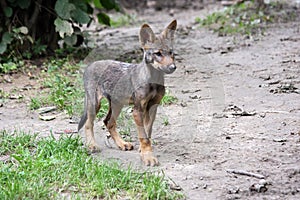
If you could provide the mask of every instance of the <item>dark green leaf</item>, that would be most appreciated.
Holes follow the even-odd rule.
[[[11,17],[13,13],[13,11],[11,7],[6,7],[2,10],[4,10],[4,13],[6,17]]]
[[[78,8],[76,10],[71,13],[72,19],[73,19],[77,22],[81,24],[87,24],[90,20],[90,19],[89,15],[85,12]]]
[[[31,2],[31,0],[18,0],[17,3],[17,4],[21,9],[25,9],[29,7]]]
[[[98,22],[109,26],[110,26],[110,20],[109,16],[104,13],[99,13],[97,14]]]
[[[71,3],[70,4],[68,0],[57,0],[57,1],[55,5],[55,10],[59,17],[61,17],[63,19],[70,19],[71,17],[71,12],[76,9],[75,5]]]
[[[105,8],[109,10],[110,10],[114,9],[119,10],[118,4],[117,4],[115,0],[100,0],[101,5]]]
[[[70,0],[70,4],[71,2],[74,6],[75,4],[75,7],[80,9],[85,12],[87,11],[88,3],[84,2],[86,1],[78,0]]]
[[[76,44],[77,40],[77,36],[74,34],[70,36],[66,36],[64,39],[64,41],[67,45],[72,46]]]
[[[101,9],[104,7],[101,5],[100,0],[94,0],[94,4],[96,8]]]
[[[9,44],[12,42],[13,38],[11,33],[7,32],[5,32],[2,37],[2,43]]]
[[[7,44],[2,42],[0,44],[0,54],[2,54],[6,51],[7,47]]]

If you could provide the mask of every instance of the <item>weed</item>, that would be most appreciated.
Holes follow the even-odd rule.
[[[109,107],[109,104],[106,98],[102,98],[104,99],[101,99],[101,107],[98,113],[97,114],[97,118],[100,118],[98,119],[105,117],[107,115]]]
[[[169,120],[167,116],[164,116],[163,119],[163,124],[164,126],[168,126],[169,124]]]
[[[127,26],[133,23],[135,18],[135,16],[133,16],[126,14],[127,15],[121,14],[123,15],[118,15],[118,16],[114,18],[112,16],[110,19],[110,23],[112,27],[118,27]]]
[[[156,174],[148,172],[140,173],[135,171],[131,168],[123,169],[117,163],[104,163],[91,157],[83,146],[80,137],[66,136],[56,139],[52,136],[42,138],[37,135],[15,132],[12,134],[2,129],[0,132],[0,156],[6,155],[10,158],[4,162],[0,162],[0,199],[60,199],[65,198],[70,199],[112,199],[116,198],[157,199],[175,199],[184,198],[181,194],[171,191],[166,180],[162,174]]]
[[[132,106],[127,107],[123,108],[117,121],[118,125],[119,129],[120,128],[119,132],[122,137],[127,141],[132,141],[131,133],[133,128],[135,127],[133,118],[132,117]]]
[[[161,105],[169,105],[177,102],[178,100],[176,97],[171,94],[170,90],[167,89],[165,94],[161,101]]]
[[[33,110],[38,109],[42,106],[42,102],[40,98],[36,97],[31,97],[29,106],[30,110]]]
[[[0,73],[8,73],[12,71],[16,70],[18,65],[14,62],[6,62],[8,63],[3,63],[1,64],[0,62]]]

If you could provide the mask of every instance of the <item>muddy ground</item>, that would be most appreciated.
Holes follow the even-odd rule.
[[[136,22],[133,26],[103,30],[95,35],[99,47],[87,57],[86,62],[97,58],[126,59],[126,55],[133,59],[140,60],[140,53],[138,39],[138,28],[144,22],[148,22],[157,33],[175,17],[178,21],[178,28],[176,40],[177,70],[173,74],[166,76],[166,85],[174,96],[178,97],[178,102],[169,106],[161,106],[154,127],[153,136],[155,152],[159,159],[161,165],[153,170],[162,170],[168,178],[174,181],[171,188],[180,189],[188,199],[300,199],[300,33],[300,21],[269,25],[264,34],[253,37],[235,36],[221,37],[205,28],[198,28],[194,23],[195,17],[203,16],[220,6],[210,5],[186,10],[174,9],[172,13],[150,9],[142,13],[136,13]],[[29,111],[27,106],[31,95],[35,94],[37,81],[29,79],[26,75],[13,74],[11,83],[1,82],[0,89],[7,92],[15,90],[24,95],[23,100],[10,99],[0,107],[0,129],[12,130],[17,129],[46,134],[67,129],[76,130],[78,124],[72,124],[67,116],[62,114],[52,121],[46,122],[39,120],[37,112]],[[132,128],[132,139],[136,149],[129,152],[123,152],[114,147],[110,149],[103,144],[106,131],[102,129],[102,121],[96,124],[97,140],[103,150],[94,157],[115,159],[126,165],[130,164],[136,168],[143,170],[150,170],[143,166],[139,158],[136,131]],[[240,170],[264,176],[260,177],[232,173],[232,170]],[[163,125],[166,118],[170,124]]]

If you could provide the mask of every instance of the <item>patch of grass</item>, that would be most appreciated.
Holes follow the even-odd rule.
[[[177,102],[178,100],[176,97],[171,94],[170,90],[167,89],[165,94],[161,101],[161,105],[166,106],[164,105],[169,105]]]
[[[132,129],[135,129],[135,124],[132,115],[132,106],[128,106],[130,107],[124,107],[117,120],[118,128],[120,129],[119,132],[121,136],[122,136],[124,140],[129,142],[132,141],[132,133],[131,135]]]
[[[29,106],[30,110],[34,110],[38,109],[42,107],[42,103],[40,98],[38,97],[31,97]]]
[[[82,76],[79,72],[80,68],[79,64],[72,63],[72,62],[66,59],[56,59],[44,64],[45,71],[41,74],[41,78],[40,78],[43,90],[36,97],[32,97],[29,107],[31,109],[37,109],[43,106],[56,106],[59,110],[64,110],[70,115],[82,113],[81,112],[83,108],[84,95],[84,91],[82,83]]]
[[[9,62],[0,63],[0,73],[4,73],[5,74],[13,72],[20,68],[24,66],[24,62],[22,61],[7,61]]]
[[[106,98],[102,98],[104,99],[101,99],[101,107],[98,113],[97,114],[97,118],[99,118],[99,119],[104,117],[106,116],[108,112],[109,106],[108,100]]]
[[[163,124],[164,126],[168,126],[170,123],[169,122],[169,118],[166,116],[164,116],[163,119]]]
[[[52,136],[41,138],[35,135],[17,132],[12,134],[2,129],[0,132],[0,157],[5,155],[10,158],[4,162],[0,162],[0,199],[105,199],[125,198],[130,199],[178,199],[183,198],[183,196],[170,190],[166,179],[160,174],[156,174],[148,172],[140,173],[135,171],[131,168],[123,169],[116,163],[104,163],[89,156],[80,139],[80,137],[66,136],[56,139]]]
[[[126,14],[120,14],[122,15],[118,15],[114,17],[115,16],[110,17],[110,22],[111,26],[116,28],[118,27],[127,26],[133,23],[134,23],[135,16],[133,16]]]
[[[241,34],[252,35],[263,31],[265,25],[272,22],[277,21],[286,21],[288,16],[295,16],[296,11],[289,8],[282,10],[282,9],[287,6],[282,3],[277,2],[269,4],[264,7],[260,7],[253,1],[238,4],[225,8],[221,11],[212,13],[203,19],[199,18],[196,18],[196,22],[200,24],[201,26],[208,27],[221,35],[234,34]]]

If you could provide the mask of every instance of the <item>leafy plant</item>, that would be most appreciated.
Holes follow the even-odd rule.
[[[7,62],[11,61],[17,57],[23,57],[31,59],[33,57],[45,54],[47,51],[52,52],[59,47],[57,41],[62,40],[65,46],[79,46],[85,42],[88,46],[90,42],[84,40],[89,36],[88,34],[80,29],[84,25],[89,26],[89,25],[93,19],[93,13],[94,9],[98,10],[97,18],[99,23],[110,25],[110,17],[104,13],[108,11],[114,9],[118,11],[121,10],[115,0],[87,0],[83,1],[75,0],[35,1],[11,0],[9,1],[5,1],[0,5],[5,5],[0,14],[0,56],[1,54],[0,62]]]
[[[0,133],[0,157],[4,156],[9,158],[4,162],[0,162],[0,199],[62,199],[66,198],[75,199],[112,199],[117,198],[160,199],[179,199],[184,197],[180,194],[170,190],[166,179],[162,174],[147,172],[137,172],[131,168],[124,169],[119,165],[115,163],[107,163],[98,160],[89,155],[82,142],[79,136],[74,137],[70,136],[65,136],[55,139],[54,136],[44,137],[40,137],[36,134],[29,134],[17,132],[12,133],[2,130]]]
[[[169,105],[173,103],[176,103],[178,100],[176,97],[171,94],[170,90],[167,89],[165,94],[161,101],[161,105]]]

